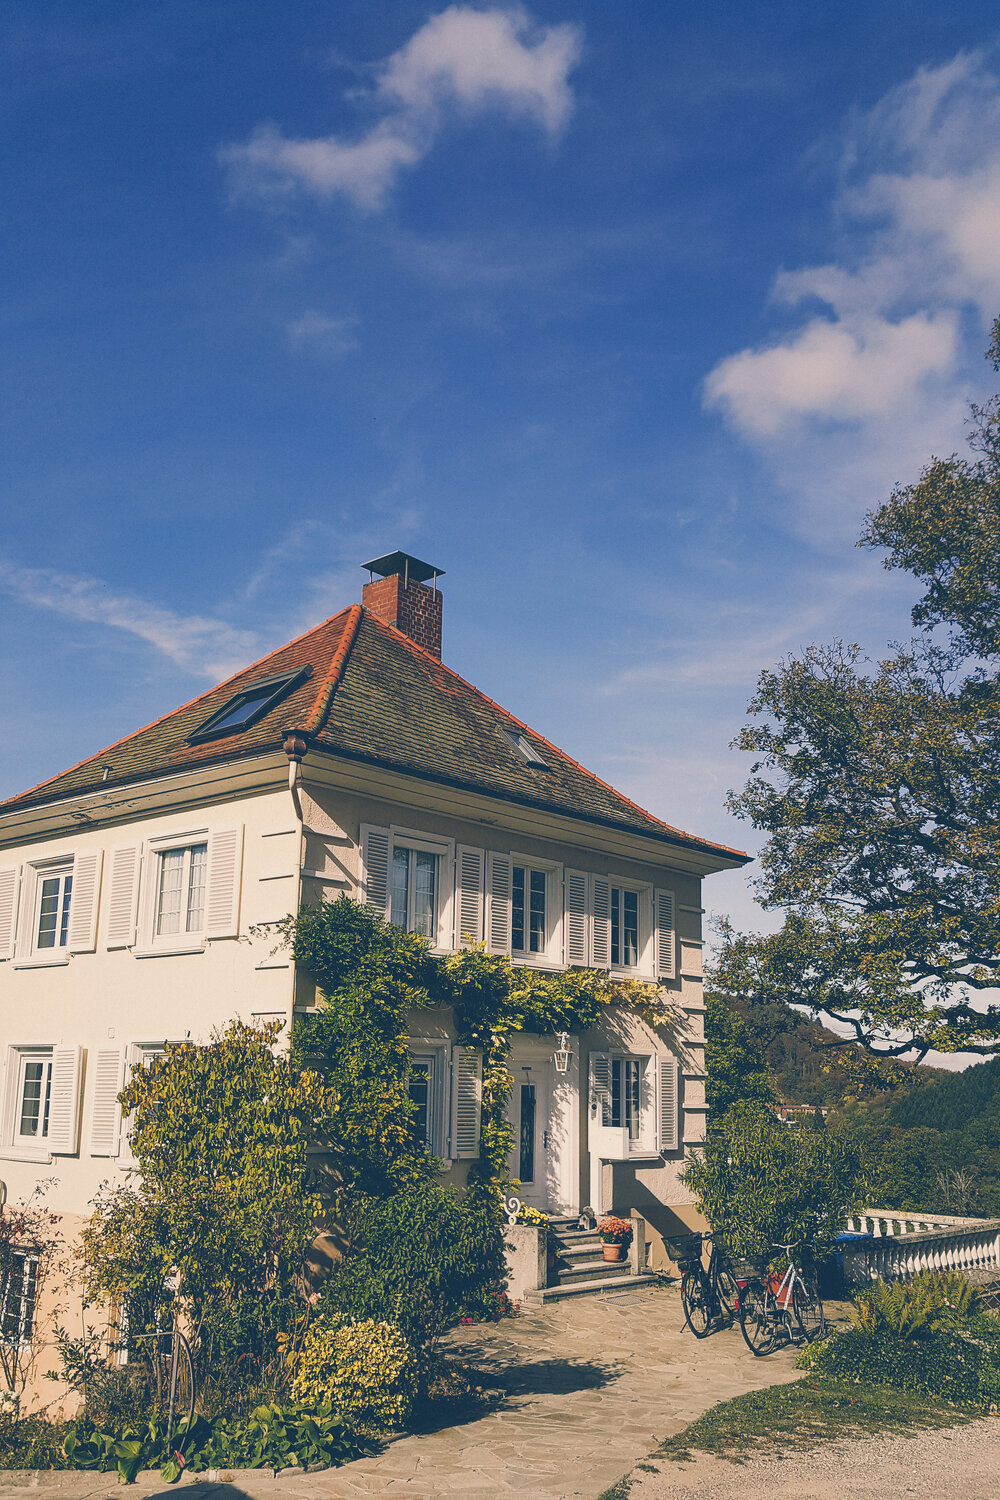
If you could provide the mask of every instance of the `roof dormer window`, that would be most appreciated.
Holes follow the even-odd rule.
[[[549,769],[549,765],[529,741],[525,735],[513,730],[501,728],[500,733],[524,762],[538,769]]]
[[[269,677],[249,685],[233,697],[189,737],[189,744],[243,732],[266,715],[294,688],[309,676],[312,669],[307,666],[298,671]]]

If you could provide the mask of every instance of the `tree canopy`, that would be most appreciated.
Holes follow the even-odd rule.
[[[974,995],[1000,986],[1000,396],[972,409],[972,458],[932,459],[916,483],[900,487],[869,517],[859,545],[886,550],[885,567],[910,572],[925,590],[911,609],[916,636],[873,664],[852,644],[818,645],[762,674],[749,709],[754,718],[735,743],[757,757],[748,784],[730,797],[731,809],[768,835],[757,890],[764,906],[786,911],[784,928],[763,938],[726,929],[712,983],[722,993],[763,1000],[785,999],[849,1027],[848,1035],[882,1056],[943,1051],[1000,1052],[1000,1006]],[[1000,319],[987,355],[1000,368]]]

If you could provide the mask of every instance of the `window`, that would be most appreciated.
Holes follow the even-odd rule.
[[[51,1106],[53,1057],[51,1048],[34,1051],[21,1051],[16,1053],[17,1077],[15,1098],[14,1145],[26,1147],[39,1147],[48,1138]]]
[[[443,1156],[445,1147],[445,1104],[446,1082],[445,1052],[443,1047],[432,1042],[413,1041],[410,1045],[408,1088],[409,1097],[415,1108],[413,1127],[418,1136],[423,1139],[434,1154]]]
[[[428,851],[395,845],[392,854],[390,881],[390,906],[389,919],[391,923],[435,941],[436,935],[438,856]]]
[[[499,732],[505,741],[511,746],[522,761],[536,769],[545,770],[550,768],[543,757],[535,748],[524,734],[510,729],[501,728]]]
[[[189,739],[189,744],[242,732],[261,719],[296,687],[312,673],[308,666],[299,671],[270,677],[248,686],[233,697],[205,722]]]
[[[36,908],[34,927],[35,936],[34,945],[36,951],[65,950],[68,942],[70,914],[73,880],[73,866],[70,862],[62,866],[42,868],[37,871]]]
[[[208,845],[203,842],[181,848],[166,850],[159,854],[158,888],[154,936],[158,938],[203,932],[205,925],[205,909]]]
[[[639,895],[637,891],[612,886],[610,893],[610,961],[612,967],[634,967],[638,965],[639,951]]]
[[[512,871],[512,912],[511,947],[516,952],[543,954],[546,948],[546,872],[525,866],[514,865]]]
[[[645,1059],[612,1057],[610,1067],[610,1124],[615,1127],[625,1126],[630,1143],[639,1141],[641,1134],[643,1077],[645,1068]]]
[[[30,1344],[33,1333],[39,1256],[30,1250],[15,1250],[10,1253],[8,1266],[0,1284],[0,1335],[6,1343]]]

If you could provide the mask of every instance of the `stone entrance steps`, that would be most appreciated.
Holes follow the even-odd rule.
[[[555,1265],[549,1271],[549,1285],[530,1294],[530,1301],[536,1305],[585,1294],[630,1290],[656,1283],[656,1277],[648,1274],[631,1275],[628,1260],[609,1262],[604,1259],[602,1243],[595,1230],[581,1230],[576,1219],[551,1218],[549,1236],[550,1249],[555,1251]]]

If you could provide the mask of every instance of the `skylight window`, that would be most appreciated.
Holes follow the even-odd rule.
[[[548,764],[524,735],[515,731],[503,728],[499,731],[503,737],[525,763],[539,769],[549,769]]]
[[[298,671],[270,677],[249,685],[233,697],[188,738],[190,743],[241,733],[262,718],[311,673],[311,666]]]

